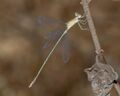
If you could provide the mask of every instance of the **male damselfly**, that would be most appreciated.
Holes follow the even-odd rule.
[[[75,13],[75,18],[74,18],[66,23],[65,26],[65,28],[63,32],[61,33],[60,31],[60,34],[58,30],[57,34],[55,33],[52,35],[58,37],[59,37],[54,45],[46,58],[42,65],[37,74],[31,83],[30,82],[29,88],[32,87],[32,86],[35,82],[41,72],[46,64],[48,60],[56,48],[57,46],[60,42],[66,35],[71,28],[76,24],[78,24],[81,29],[82,30],[86,30],[86,28],[83,28],[82,25],[86,25],[87,21],[85,20],[85,16],[83,16],[77,13]],[[48,44],[45,44],[44,47],[46,47],[49,43],[48,41]],[[51,35],[50,38],[51,39],[53,39],[54,40]],[[59,34],[61,36],[56,36]]]

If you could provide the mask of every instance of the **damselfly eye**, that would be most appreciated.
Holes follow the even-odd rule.
[[[79,13],[75,12],[75,18],[76,16],[79,20],[81,17],[81,15]]]

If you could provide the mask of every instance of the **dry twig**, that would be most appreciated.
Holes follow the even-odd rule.
[[[89,8],[89,3],[91,3],[87,0],[82,0],[81,4],[83,5],[83,9],[88,23],[89,28],[91,33],[95,48],[97,56],[102,56],[104,59],[103,50],[101,48],[99,41],[97,36],[95,27],[91,16]],[[118,83],[118,82],[114,84],[114,86],[119,96],[120,96],[120,87]],[[106,61],[104,60],[105,65],[106,63]],[[116,77],[117,79],[117,75],[116,73]],[[93,73],[92,77],[94,75]],[[92,68],[94,65],[91,67]],[[90,0],[90,1],[91,1],[92,0]],[[102,54],[101,55],[101,53],[102,53]],[[99,68],[99,65],[98,66]],[[90,68],[89,67],[89,69],[90,69]],[[90,71],[91,73],[91,70]],[[99,71],[100,71],[100,70],[99,69]],[[114,70],[113,71],[114,73]],[[105,78],[104,77],[104,79],[105,79]],[[102,82],[103,82],[103,81],[102,80]],[[108,94],[107,93],[107,95],[108,95]]]

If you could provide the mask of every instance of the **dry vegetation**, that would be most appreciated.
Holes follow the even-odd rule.
[[[94,53],[93,44],[91,38],[90,33],[82,31],[76,26],[70,31],[69,37],[71,44],[71,56],[69,62],[66,64],[64,64],[61,58],[59,49],[56,51],[49,61],[49,62],[39,77],[39,78],[33,87],[29,90],[28,86],[33,77],[42,63],[44,58],[47,54],[46,50],[44,51],[40,48],[42,48],[43,37],[40,33],[39,25],[36,22],[36,18],[40,15],[53,18],[64,21],[67,21],[74,17],[74,12],[82,13],[82,6],[79,4],[80,0],[71,0],[73,1],[67,0],[0,0],[0,96],[93,96],[90,85],[90,82],[88,82],[86,74],[83,72],[84,68],[89,67],[94,63]],[[119,68],[120,60],[120,43],[119,45],[120,39],[120,1],[110,0],[94,0],[90,5],[92,14],[100,41],[105,51],[105,53],[108,63],[112,64],[115,70],[120,74]]]

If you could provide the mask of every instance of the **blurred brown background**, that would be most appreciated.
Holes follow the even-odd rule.
[[[83,13],[81,4],[79,4],[80,0],[0,0],[0,96],[93,96],[90,84],[90,82],[88,82],[86,74],[84,72],[84,68],[90,67],[94,62],[94,49],[91,37],[90,32],[82,31],[76,26],[70,30],[69,38],[71,45],[70,59],[66,65],[62,60],[60,53],[58,48],[50,59],[33,87],[29,89],[28,86],[31,81],[36,74],[44,59],[48,52],[42,50],[42,42],[45,40],[39,29],[40,26],[36,24],[36,18],[40,16],[44,16],[52,18],[66,22],[73,18],[75,12]],[[103,48],[108,62],[114,67],[116,71],[120,74],[119,68],[120,60],[120,18],[120,1],[114,0],[94,0],[90,5],[91,12],[92,14],[100,41]]]

